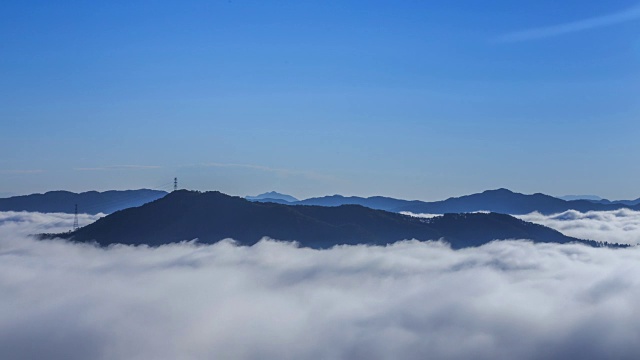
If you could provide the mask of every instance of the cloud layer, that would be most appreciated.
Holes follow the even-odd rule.
[[[612,243],[630,244],[635,245],[640,244],[640,211],[635,211],[627,209],[621,209],[614,211],[591,211],[583,213],[578,211],[570,210],[559,214],[549,215],[543,215],[538,213],[534,213],[517,217],[523,220],[540,224],[557,230],[566,235],[574,237]]]
[[[72,229],[74,220],[74,214],[62,213],[44,213],[30,212],[0,211],[0,237],[7,238],[42,233],[59,233],[68,231]],[[106,215],[101,213],[96,215],[82,214],[78,214],[78,222],[81,227],[89,224]]]
[[[635,248],[617,250],[589,248],[579,245],[532,244],[526,241],[495,242],[482,247],[455,251],[441,243],[402,242],[388,247],[346,246],[325,250],[300,249],[291,244],[265,240],[252,247],[240,247],[229,241],[207,246],[187,243],[164,246],[158,248],[118,246],[105,249],[59,241],[38,241],[22,236],[37,229],[68,226],[61,216],[24,213],[0,214],[0,358],[97,359],[492,359],[638,358],[640,330],[638,299],[640,295],[640,250]]]

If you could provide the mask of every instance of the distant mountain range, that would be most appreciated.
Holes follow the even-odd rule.
[[[168,192],[155,190],[141,189],[140,190],[110,191],[99,192],[95,191],[76,193],[65,191],[52,191],[41,194],[35,194],[5,198],[0,198],[0,211],[25,211],[51,213],[54,212],[73,213],[77,204],[79,213],[95,214],[100,213],[110,213],[131,207],[139,206],[158,199],[165,196]]]
[[[599,211],[625,208],[640,210],[640,199],[611,201],[594,197],[590,199],[565,200],[540,193],[529,195],[518,193],[505,189],[497,189],[459,197],[453,197],[445,200],[430,202],[415,200],[405,200],[379,196],[365,197],[333,195],[299,200],[292,196],[272,191],[255,196],[247,196],[246,199],[255,202],[267,202],[288,205],[312,205],[330,207],[345,205],[359,205],[374,209],[395,212],[428,213],[432,214],[461,213],[484,211],[516,215],[528,214],[535,211],[545,214],[561,213],[568,210],[587,211],[595,210]],[[110,213],[120,210],[141,205],[165,196],[168,192],[155,190],[142,189],[136,190],[74,193],[66,191],[53,191],[42,194],[37,194],[0,198],[0,211],[25,211],[73,213],[75,203],[80,213]]]
[[[365,198],[361,197],[348,197],[337,195],[313,198],[293,202],[280,199],[256,199],[251,201],[270,202],[293,205],[339,206],[348,204],[365,206],[370,208],[395,212],[404,212],[438,214],[472,212],[485,211],[516,215],[527,214],[535,211],[545,214],[561,213],[568,210],[587,211],[596,210],[600,211],[627,208],[640,210],[640,199],[632,201],[621,201],[613,202],[606,200],[565,200],[539,193],[529,195],[513,192],[507,189],[498,189],[496,190],[488,190],[480,193],[431,202],[403,200],[377,196]]]
[[[605,204],[619,204],[623,205],[637,209],[640,209],[640,198],[633,200],[617,200],[611,201],[606,199],[596,200],[590,200],[596,203]]]
[[[296,240],[304,247],[325,248],[341,244],[386,244],[405,239],[432,240],[443,238],[455,248],[460,248],[481,245],[496,239],[527,239],[538,242],[580,242],[591,245],[598,244],[569,237],[549,228],[520,220],[508,215],[495,213],[453,214],[427,219],[418,218],[356,205],[326,206],[295,206],[272,203],[251,202],[243,198],[230,196],[217,192],[200,192],[180,190],[141,206],[118,211],[74,232],[56,235],[82,242],[96,242],[102,246],[116,243],[131,244],[145,244],[155,246],[185,240],[197,239],[203,243],[213,243],[229,237],[250,246],[265,236],[280,240]]]
[[[267,201],[276,202],[280,201],[289,203],[294,202],[300,201],[298,199],[290,195],[280,193],[273,191],[270,192],[265,193],[255,196],[246,196],[245,198],[248,200],[254,201],[258,200],[262,201],[267,200]]]
[[[620,204],[628,206],[634,206],[640,204],[640,198],[633,200],[611,200],[605,199],[595,195],[568,195],[559,197],[564,200],[586,200],[597,203],[606,204]]]
[[[569,201],[576,200],[582,200],[597,201],[604,200],[604,199],[596,195],[566,195],[562,196],[559,196],[560,199]]]

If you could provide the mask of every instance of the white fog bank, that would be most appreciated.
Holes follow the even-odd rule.
[[[523,220],[543,225],[559,231],[566,235],[578,238],[613,243],[629,244],[634,245],[640,244],[640,211],[625,209],[612,211],[596,211],[582,212],[571,210],[562,213],[550,215],[543,215],[539,213],[534,213],[518,216],[517,217]]]
[[[572,245],[536,244],[526,241],[497,241],[481,247],[453,251],[444,243],[407,241],[384,247],[341,246],[326,250],[300,249],[289,243],[265,240],[252,247],[237,246],[230,240],[211,245],[184,243],[155,248],[124,246],[101,248],[62,241],[37,241],[23,235],[49,226],[67,226],[44,216],[39,223],[14,217],[0,222],[0,359],[445,359],[603,359],[634,359],[640,357],[640,305],[640,248],[606,249]]]

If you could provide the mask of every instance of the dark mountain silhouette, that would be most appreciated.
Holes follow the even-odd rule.
[[[260,199],[246,199],[253,202],[268,203],[272,203],[288,205],[294,205],[298,202],[292,202],[280,199],[268,198],[264,198]]]
[[[337,206],[349,204],[358,205],[380,210],[393,211],[396,209],[415,202],[413,201],[401,200],[388,197],[377,196],[365,198],[356,196],[346,197],[339,195],[334,195],[317,198],[312,198],[300,201],[295,204],[304,205],[331,206]]]
[[[76,193],[65,191],[52,191],[41,194],[34,194],[0,199],[0,211],[28,211],[49,213],[53,212],[74,213],[76,203],[80,213],[96,214],[99,213],[110,213],[127,208],[141,205],[165,196],[167,193],[163,191],[140,189],[140,190],[110,191],[101,192],[93,191],[80,193]]]
[[[599,204],[586,200],[580,200],[566,201],[547,195],[539,193],[528,195],[513,192],[506,189],[498,189],[485,191],[481,193],[424,204],[412,204],[400,208],[396,211],[405,211],[423,213],[464,212],[483,211],[489,211],[514,215],[531,213],[535,211],[545,214],[550,214],[563,212],[569,210],[575,210],[584,212],[594,210],[614,210],[625,206],[618,204]]]
[[[568,201],[540,193],[529,195],[518,193],[505,189],[497,189],[460,197],[453,197],[442,201],[428,202],[415,200],[411,201],[378,196],[365,198],[361,197],[347,197],[336,195],[307,199],[289,204],[297,205],[339,206],[348,204],[365,206],[374,209],[396,212],[406,212],[440,214],[485,211],[516,215],[525,214],[537,211],[543,214],[550,214],[563,212],[569,210],[587,211],[596,210],[614,210],[622,208],[640,208],[640,205],[634,206],[622,203],[601,203],[588,200],[576,200]]]
[[[600,197],[596,195],[565,195],[558,198],[565,200],[581,200],[579,199],[590,201],[594,203],[605,204],[618,204],[627,206],[632,207],[640,204],[640,198],[633,200],[610,200]]]
[[[443,238],[455,248],[477,246],[496,239],[529,239],[533,241],[563,243],[577,241],[593,245],[598,244],[568,237],[552,229],[520,220],[508,215],[495,213],[449,214],[436,218],[424,219],[353,205],[345,205],[336,207],[314,206],[294,206],[271,203],[251,202],[243,198],[233,197],[217,192],[198,192],[181,190],[173,192],[162,198],[139,207],[122,210],[101,219],[72,233],[59,234],[58,236],[84,242],[96,242],[102,245],[117,243],[159,245],[186,240],[198,239],[204,243],[213,243],[230,237],[243,244],[252,245],[265,236],[280,240],[296,240],[304,247],[325,248],[340,244],[386,244],[405,239],[431,240]]]
[[[246,196],[245,199],[252,201],[268,202],[289,203],[300,201],[298,199],[290,195],[280,193],[273,191],[265,193],[255,196]]]
[[[604,199],[596,195],[566,195],[562,196],[558,196],[559,199],[566,200],[566,201],[581,200],[597,201],[604,200]]]
[[[635,209],[640,209],[639,204],[640,206],[640,198],[633,200],[613,200],[613,201],[605,199],[597,200],[589,200],[592,202],[602,204],[624,205]]]

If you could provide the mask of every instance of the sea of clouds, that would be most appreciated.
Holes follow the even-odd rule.
[[[550,215],[543,215],[539,213],[533,213],[516,217],[526,221],[537,223],[557,230],[569,236],[605,242],[636,245],[640,244],[640,211],[636,211],[628,209],[622,209],[613,211],[596,211],[582,212],[571,210],[562,213]]]
[[[524,215],[513,215],[516,217],[525,221],[535,223],[549,227],[569,236],[581,239],[593,240],[601,242],[635,245],[640,245],[640,211],[636,211],[628,209],[620,209],[611,211],[595,211],[581,212],[574,210],[569,210],[561,213],[546,215],[536,212]],[[427,218],[431,218],[441,216],[440,214],[419,214],[408,212],[403,212],[403,214],[416,217]]]
[[[65,231],[73,225],[73,214],[0,213],[0,359],[436,359],[636,359],[640,354],[640,249],[591,248],[580,245],[533,244],[527,241],[497,241],[481,247],[454,251],[442,242],[403,241],[386,247],[341,246],[326,250],[300,249],[293,244],[266,239],[251,247],[238,246],[229,240],[212,245],[181,243],[156,248],[125,246],[102,248],[58,240],[40,241],[27,237],[27,233]],[[97,219],[83,215],[81,222]]]

